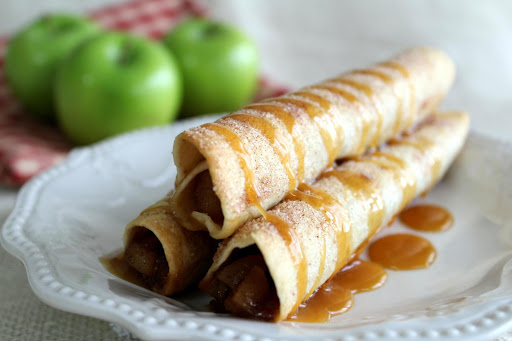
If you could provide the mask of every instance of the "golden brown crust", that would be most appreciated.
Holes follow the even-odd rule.
[[[433,186],[444,174],[462,147],[469,127],[469,117],[463,113],[450,113],[436,116],[421,126],[409,136],[393,141],[376,152],[347,161],[325,173],[313,185],[300,188],[269,211],[266,219],[258,218],[245,223],[233,236],[222,242],[214,258],[214,262],[201,284],[202,288],[216,282],[216,271],[229,262],[229,258],[233,251],[255,246],[260,250],[275,285],[280,305],[278,314],[272,317],[274,321],[283,320],[318,287],[340,270],[354,252],[377,231],[388,223],[413,198]]]
[[[257,216],[283,199],[286,194],[302,182],[311,182],[336,159],[360,154],[370,147],[374,147],[405,130],[426,116],[444,96],[453,82],[454,68],[452,61],[442,52],[431,48],[415,48],[405,52],[388,61],[363,70],[356,70],[284,96],[248,106],[211,124],[189,129],[176,138],[173,153],[178,172],[176,180],[176,194],[173,199],[177,220],[186,228],[192,230],[208,230],[211,236],[219,239],[228,237],[244,222]],[[210,219],[209,215],[194,208],[190,193],[191,174],[199,174],[205,161],[213,184],[213,190],[219,199],[224,219],[222,223]]]
[[[144,276],[153,291],[166,296],[180,292],[189,286],[198,282],[205,274],[212,261],[212,257],[217,243],[209,236],[207,232],[201,231],[196,232],[187,230],[178,225],[174,218],[170,203],[170,196],[167,196],[143,211],[140,215],[128,224],[125,230],[124,239],[125,250],[131,249],[132,245],[148,234],[139,232],[151,231],[158,240],[163,250],[168,268],[168,272],[164,275],[149,271],[150,276]],[[145,250],[136,250],[138,259],[131,260],[133,264],[147,262],[144,258],[153,257],[155,246]],[[139,249],[146,246],[138,244]]]

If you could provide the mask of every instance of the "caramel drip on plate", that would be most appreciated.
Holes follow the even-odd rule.
[[[362,154],[365,148],[366,141],[370,127],[370,118],[365,115],[365,111],[361,104],[360,100],[356,96],[349,92],[339,88],[333,86],[321,85],[315,85],[308,88],[309,89],[313,89],[324,90],[339,96],[343,98],[352,104],[356,105],[361,114],[362,126],[362,131],[360,143],[358,147],[357,153]]]
[[[291,254],[297,273],[297,302],[293,309],[295,312],[306,293],[307,287],[307,277],[308,279],[307,270],[307,260],[304,255],[300,241],[295,232],[288,223],[276,215],[270,213],[265,216],[265,220],[271,223],[276,229],[285,242]]]
[[[326,286],[319,289],[305,302],[301,304],[295,312],[287,318],[287,321],[309,323],[324,323],[329,321],[332,316],[340,315],[350,310],[354,302],[353,293],[348,289],[341,286],[336,286],[332,288]]]
[[[445,231],[451,228],[453,225],[454,220],[452,215],[449,211],[442,207],[434,205],[423,204],[410,207],[403,211],[399,216],[402,223],[415,230],[431,232],[438,232]]]
[[[294,129],[296,121],[294,117],[289,113],[285,111],[281,106],[264,103],[257,103],[245,107],[244,109],[249,110],[254,110],[263,113],[270,113],[282,122],[286,127],[288,132],[292,138],[294,144],[294,148],[298,163],[297,170],[296,178],[297,182],[294,187],[295,188],[299,182],[301,182],[304,178],[304,157],[305,153],[304,146],[299,135],[296,134]]]
[[[274,151],[278,156],[287,174],[289,182],[289,191],[295,190],[297,183],[295,173],[291,165],[290,158],[285,156],[289,154],[286,145],[286,141],[283,141],[283,137],[275,126],[265,118],[252,115],[245,113],[236,113],[229,116],[232,119],[249,124],[260,132],[264,137],[268,139]]]
[[[409,85],[410,91],[410,101],[409,116],[407,124],[407,128],[411,126],[414,120],[415,110],[416,105],[415,100],[415,87],[410,75],[410,74],[406,68],[396,62],[391,61],[387,61],[380,64],[380,66],[387,67],[395,70],[401,73],[403,77],[407,79]]]
[[[262,206],[259,199],[259,195],[254,184],[255,183],[254,174],[249,166],[251,160],[239,136],[228,127],[215,123],[206,123],[204,126],[220,135],[224,137],[231,147],[237,154],[239,158],[241,166],[245,176],[246,186],[245,184],[248,199],[250,203],[256,207],[260,213],[264,216],[266,215],[266,210]]]
[[[282,103],[286,105],[292,105],[304,111],[315,124],[320,134],[328,156],[328,164],[332,163],[336,157],[338,144],[338,135],[335,128],[332,124],[330,119],[325,120],[325,116],[329,116],[329,113],[318,107],[318,105],[309,103],[308,101],[295,98],[282,97],[280,98],[272,99],[272,102]]]
[[[386,268],[394,270],[410,270],[427,268],[435,262],[436,255],[436,251],[433,245],[427,240],[419,236],[408,234],[393,234],[381,238],[372,243],[368,249],[369,256],[372,261],[380,264]]]
[[[364,69],[359,70],[355,70],[353,73],[372,76],[378,78],[385,83],[390,86],[391,90],[392,90],[394,95],[398,102],[397,112],[397,116],[394,125],[393,131],[393,135],[397,135],[400,130],[400,128],[403,118],[404,114],[403,107],[403,98],[397,94],[394,84],[394,81],[392,77],[382,72],[376,70]]]
[[[120,251],[113,256],[107,256],[99,258],[100,262],[106,270],[117,277],[139,286],[150,290],[150,286],[143,280],[141,274],[128,264],[124,258],[124,252]]]
[[[337,78],[332,80],[334,82],[346,85],[356,89],[365,93],[365,94],[370,100],[377,116],[377,128],[374,136],[370,145],[371,148],[376,147],[380,138],[382,128],[383,120],[383,115],[381,106],[375,98],[373,90],[368,86],[359,82],[344,78]]]
[[[356,293],[366,292],[374,290],[382,286],[387,278],[387,272],[380,266],[378,264],[362,260],[355,260],[355,261],[345,266],[333,279],[334,282],[340,282],[345,287]]]
[[[299,309],[292,314],[288,319],[290,321],[315,323],[328,322],[330,318],[347,312],[353,306],[353,295],[359,293],[374,290],[382,286],[387,281],[387,272],[378,264],[362,260],[357,260],[347,265],[330,280],[323,285],[306,301],[300,305]]]

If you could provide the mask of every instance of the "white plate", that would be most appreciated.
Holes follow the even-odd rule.
[[[247,340],[302,339],[363,340],[488,339],[512,328],[512,145],[472,133],[464,150],[445,180],[421,201],[436,203],[448,207],[455,217],[455,225],[449,232],[427,235],[439,251],[437,261],[429,270],[392,272],[385,286],[377,291],[356,295],[354,308],[346,314],[336,317],[326,324],[302,324],[286,322],[275,324],[249,321],[209,312],[204,308],[209,299],[205,295],[195,292],[171,300],[114,277],[102,267],[99,258],[120,249],[124,226],[144,208],[164,195],[172,186],[175,174],[171,159],[173,138],[183,130],[212,119],[212,117],[177,123],[169,127],[145,130],[125,135],[88,148],[78,149],[61,165],[46,172],[23,187],[15,208],[2,229],[2,241],[6,249],[25,262],[31,286],[38,297],[50,305],[68,311],[108,320],[123,326],[139,337],[147,339],[182,339]],[[384,234],[405,229],[398,222]]]

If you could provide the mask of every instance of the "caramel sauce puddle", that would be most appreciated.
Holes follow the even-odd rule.
[[[298,309],[288,317],[287,322],[324,323],[329,321],[332,317],[343,314],[350,310],[354,303],[354,294],[365,292],[377,289],[384,285],[388,277],[385,267],[392,270],[409,270],[426,269],[433,264],[437,256],[436,248],[426,239],[420,236],[403,233],[399,233],[383,237],[371,243],[368,248],[368,254],[371,261],[364,261],[352,256],[354,260],[344,267],[334,276],[317,289],[309,299],[299,305]],[[453,225],[453,217],[448,210],[442,207],[433,205],[417,205],[404,210],[399,217],[402,222],[414,229],[422,231],[445,231]]]
[[[399,216],[400,221],[407,226],[412,229],[420,231],[433,232],[439,232],[449,230],[453,225],[454,219],[450,212],[444,208],[436,205],[423,204],[421,205],[411,206],[403,211]]]
[[[385,236],[375,241],[369,246],[368,251],[369,257],[372,261],[380,264],[386,268],[393,270],[407,270],[424,269],[430,267],[436,259],[437,252],[432,244],[426,239],[416,235],[400,233]]]
[[[386,282],[388,275],[384,268],[375,263],[362,260],[356,260],[346,266],[331,279],[319,288],[308,300],[301,304],[296,312],[288,317],[288,321],[299,322],[320,323],[329,321],[331,317],[339,315],[348,311],[353,305],[354,300],[353,295],[362,292],[374,290],[380,287]]]

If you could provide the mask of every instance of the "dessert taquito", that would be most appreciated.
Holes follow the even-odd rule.
[[[213,264],[200,284],[200,288],[215,298],[228,311],[238,316],[271,321],[279,321],[285,319],[320,286],[336,274],[353,256],[362,250],[372,236],[381,228],[386,225],[416,196],[431,188],[443,175],[463,145],[469,127],[469,117],[463,113],[435,114],[408,136],[391,141],[373,153],[348,160],[321,175],[313,185],[302,184],[262,217],[247,222],[231,237],[221,243],[215,255]]]
[[[173,203],[177,220],[184,227],[191,230],[208,230],[212,237],[222,239],[231,235],[240,226],[249,219],[260,216],[301,184],[311,182],[337,159],[361,154],[370,147],[375,147],[409,128],[432,112],[452,85],[455,71],[453,62],[442,52],[432,48],[423,47],[408,50],[391,59],[368,68],[353,71],[277,98],[272,98],[245,107],[212,123],[186,130],[176,138],[173,152],[177,173]]]
[[[127,225],[124,235],[124,260],[139,273],[141,278],[151,289],[157,293],[168,296],[182,291],[191,285],[196,285],[205,274],[212,262],[212,257],[218,243],[204,231],[190,231],[181,227],[174,219],[170,203],[170,196],[167,196],[141,212],[139,216]]]

